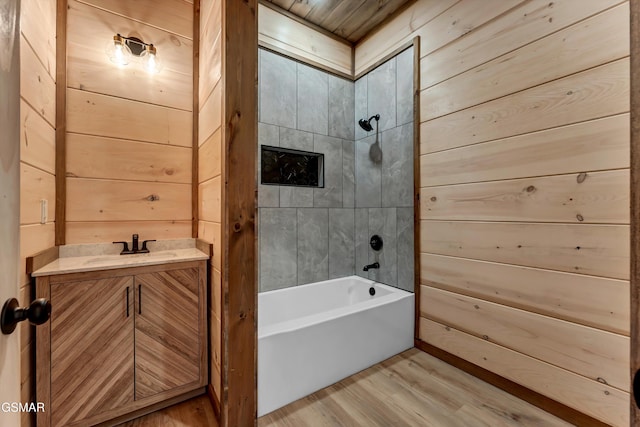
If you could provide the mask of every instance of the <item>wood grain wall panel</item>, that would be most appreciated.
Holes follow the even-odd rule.
[[[629,287],[628,281],[590,276],[468,259],[421,253],[421,284],[489,301],[628,336],[630,319],[628,299]],[[580,298],[574,298],[579,294]]]
[[[186,111],[154,105],[129,99],[119,98],[73,89],[67,89],[67,132],[135,140],[191,147],[192,121],[192,114]]]
[[[74,177],[113,179],[120,180],[165,182],[191,184],[191,149],[184,147],[148,143],[92,136],[72,133],[67,133],[67,177]]]
[[[416,35],[421,36],[420,51],[420,57],[423,57],[432,52],[465,35],[480,26],[523,2],[523,0],[489,0],[482,3],[484,7],[469,7],[468,2],[459,2],[454,5],[417,30]]]
[[[456,4],[460,0],[419,0],[414,4],[385,25],[369,35],[356,46],[355,53],[355,74],[359,75],[380,60],[413,39],[416,30],[420,28]]]
[[[55,221],[55,176],[21,162],[20,187],[21,194],[20,201],[20,224],[40,224],[41,220],[41,200],[47,200],[48,207],[46,211],[47,215],[46,223]]]
[[[20,225],[20,259],[21,283],[26,284],[30,282],[30,278],[26,273],[26,258],[46,249],[55,246],[55,226],[53,222],[49,222],[45,224]]]
[[[20,88],[21,98],[25,101],[47,121],[51,126],[55,126],[56,111],[55,106],[56,83],[35,53],[28,45],[24,37],[20,37],[20,42],[22,47],[20,58]]]
[[[221,137],[222,131],[220,127],[200,146],[199,153],[198,175],[199,174],[198,182],[201,183],[221,174],[222,164],[222,144]]]
[[[617,426],[628,425],[629,256],[629,9],[627,1],[601,0],[550,2],[539,0],[505,3],[482,11],[473,0],[434,3],[429,0],[419,0],[355,47],[355,71],[358,75],[414,37],[420,36],[420,229],[420,318],[417,335],[420,339],[606,423]],[[559,416],[563,411],[547,406]]]
[[[143,220],[147,221],[160,220],[191,220],[190,199],[190,185],[165,183],[67,178],[67,220],[71,222],[80,221],[84,222],[89,221],[103,222],[108,221],[130,221]]]
[[[529,221],[544,222],[629,224],[629,169],[621,170],[507,180],[479,183],[461,184],[422,188],[420,194],[421,219],[502,221]]]
[[[506,179],[624,168],[629,168],[629,114],[622,114],[604,118],[469,146],[424,155],[420,157],[420,181],[423,186],[431,186]]]
[[[69,222],[66,227],[67,239],[77,244],[88,243],[118,241],[129,241],[133,233],[139,234],[141,238],[150,239],[177,239],[184,238],[190,234],[191,226],[191,220],[151,221],[141,220],[139,221],[97,222]]]
[[[150,0],[124,1],[102,0],[79,0],[79,1],[118,15],[152,26],[164,31],[178,35],[187,39],[193,39],[193,5],[183,0],[166,0],[160,1]]]
[[[485,63],[531,42],[537,40],[602,11],[617,4],[626,3],[619,0],[587,0],[580,2],[579,8],[572,2],[550,2],[546,0],[534,0],[525,2],[473,31],[471,36],[458,38],[445,48],[431,53],[420,61],[420,88],[424,89],[453,76]]]
[[[200,52],[199,63],[199,98],[200,106],[202,106],[213,90],[220,79],[222,75],[221,69],[222,65],[221,11],[221,4],[222,0],[215,0],[206,5],[202,5],[201,10]]]
[[[199,141],[199,145],[202,145],[216,130],[220,128],[222,121],[222,81],[220,80],[204,103],[200,105],[199,120],[199,133],[198,137]]]
[[[265,47],[274,49],[303,59],[343,74],[351,75],[352,61],[351,46],[312,29],[307,26],[262,5],[258,5],[258,24],[259,32],[258,36],[259,44]]]
[[[625,3],[591,18],[497,58],[427,89],[426,88],[421,98],[429,101],[421,106],[421,120],[428,120],[557,79],[628,56],[629,52],[629,5]],[[549,63],[557,64],[550,68]]]
[[[199,101],[198,120],[198,224],[197,237],[213,245],[213,255],[209,267],[209,293],[210,299],[208,309],[209,347],[210,358],[209,362],[210,382],[218,404],[227,405],[222,388],[221,344],[222,328],[221,321],[222,315],[221,274],[224,245],[222,241],[222,202],[221,197],[222,188],[221,173],[223,165],[222,138],[223,133],[222,122],[223,111],[222,97],[224,81],[222,77],[222,61],[224,46],[222,0],[202,0],[200,4],[199,49],[198,97]]]
[[[21,123],[20,144],[21,148],[20,157],[21,161],[28,164],[55,175],[55,129],[39,114],[28,104],[23,100],[21,100],[20,107],[20,119]]]
[[[425,152],[432,152],[521,134],[622,113],[629,111],[629,59],[623,59],[535,87],[483,104],[453,113],[438,119],[422,122],[420,130],[421,136],[421,146],[425,146]],[[422,96],[421,101],[421,111],[427,108],[428,97]]]
[[[20,29],[24,39],[26,39],[47,72],[55,82],[56,64],[56,1],[28,0],[21,0],[21,10]]]
[[[622,279],[629,279],[629,227],[625,225],[611,225],[527,223],[476,222],[464,221],[421,221],[421,238],[420,243],[422,252],[533,267],[583,274]]]
[[[222,246],[222,238],[221,223],[202,220],[199,223],[198,237],[214,245],[214,251],[212,259],[212,264],[215,269],[222,272],[222,250],[220,249]]]
[[[421,316],[430,319],[538,359],[627,392],[629,391],[628,371],[630,344],[628,337],[600,330],[506,306],[422,285],[420,296]]]
[[[613,426],[622,427],[629,425],[629,397],[627,393],[605,384],[602,384],[523,354],[500,346],[493,343],[464,333],[446,325],[423,318],[420,321],[420,339],[511,380],[578,410]]]
[[[218,208],[223,205],[221,199],[222,191],[222,180],[220,175],[199,185],[199,217],[204,221],[208,221],[218,223],[222,223],[222,211]]]
[[[192,111],[192,60],[193,44],[191,40],[165,32],[156,28],[76,1],[70,0],[68,13],[67,52],[68,56],[67,83],[69,87],[177,108]],[[105,46],[117,32],[126,36],[135,35],[146,42],[154,44],[164,65],[162,72],[152,75],[134,67],[121,68],[111,63],[105,53]]]

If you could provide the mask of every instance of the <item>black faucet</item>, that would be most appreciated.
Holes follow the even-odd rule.
[[[123,249],[120,254],[121,255],[133,254],[140,253],[149,253],[149,249],[147,247],[147,242],[154,242],[157,240],[147,240],[143,241],[142,248],[139,248],[139,234],[132,234],[132,248],[130,251],[128,246],[128,242],[124,241],[117,241],[112,243],[117,244],[122,244],[124,245]]]
[[[370,269],[378,269],[380,268],[380,264],[377,262],[373,262],[375,263],[364,266],[363,271],[367,271]]]

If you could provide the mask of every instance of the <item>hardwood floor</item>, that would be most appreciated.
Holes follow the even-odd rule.
[[[203,395],[154,413],[136,419],[120,425],[119,427],[217,427],[219,426],[209,399],[206,395]]]
[[[382,427],[399,426],[422,427],[513,427],[517,426],[566,427],[571,425],[519,399],[433,357],[417,349],[412,349],[258,419],[258,427]],[[202,396],[121,425],[121,427],[218,427],[208,397]]]
[[[571,425],[513,396],[451,366],[417,349],[412,349],[260,418],[257,426],[300,427],[333,426],[373,427],[377,426],[458,427],[539,426],[550,427]]]

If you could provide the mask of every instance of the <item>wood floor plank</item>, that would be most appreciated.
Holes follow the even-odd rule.
[[[219,425],[207,396],[203,395],[195,398],[183,403],[153,413],[122,424],[118,427],[198,427],[202,426],[213,427],[218,427]]]
[[[275,411],[258,419],[258,427],[353,426],[405,426],[410,425],[435,426],[526,426],[565,427],[569,424],[519,399],[441,361],[416,349],[411,349]]]

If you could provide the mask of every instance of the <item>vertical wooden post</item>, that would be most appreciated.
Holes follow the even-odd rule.
[[[222,194],[223,220],[222,228],[223,232],[222,329],[222,382],[221,423],[222,427],[242,427],[255,425],[257,410],[256,385],[257,344],[256,335],[257,326],[256,305],[257,300],[255,254],[256,180],[257,100],[257,30],[257,0],[226,0],[222,2],[224,47],[223,52],[223,169],[224,185]]]
[[[199,214],[198,210],[199,182],[199,75],[200,13],[200,0],[194,0],[193,7],[193,95],[192,142],[192,235],[193,239],[198,237],[198,228]]]
[[[56,126],[55,133],[55,178],[56,194],[55,217],[55,246],[64,245],[66,241],[66,88],[67,84],[66,73],[67,56],[66,51],[67,13],[68,0],[57,0],[56,21],[56,115],[55,122]]]
[[[638,49],[640,49],[640,0],[630,0],[631,18],[631,87],[630,113],[631,121],[630,157],[631,156],[630,168],[631,216],[630,214],[631,230],[630,265],[631,263],[630,285],[631,341],[630,372],[632,387],[630,414],[630,426],[640,426],[640,410],[636,404],[635,399],[640,399],[633,387],[633,379],[635,374],[640,368],[640,318],[639,314],[640,306],[640,265],[637,260],[640,255],[640,192],[638,188],[640,184],[640,153],[639,149],[640,139],[640,55]]]

